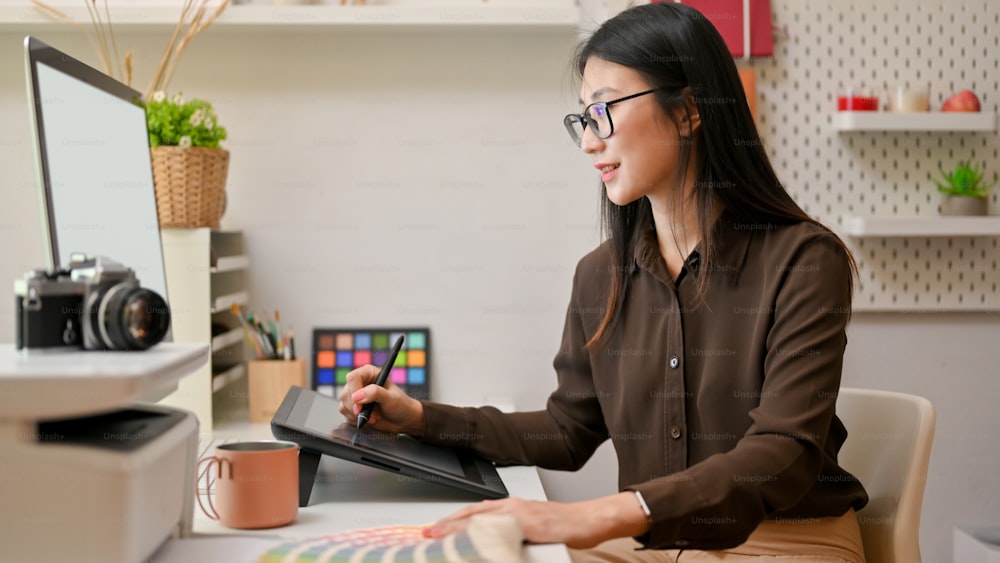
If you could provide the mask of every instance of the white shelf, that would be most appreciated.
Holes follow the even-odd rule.
[[[212,28],[249,30],[256,29],[352,27],[397,29],[407,27],[431,28],[438,27],[522,27],[535,28],[556,27],[575,29],[580,23],[580,9],[571,2],[506,2],[502,0],[485,3],[423,5],[419,4],[344,6],[337,4],[315,5],[231,5],[213,24]],[[111,7],[111,20],[118,29],[146,30],[159,27],[172,29],[179,19],[180,12],[178,6],[123,6]],[[62,29],[67,31],[80,32],[74,26],[54,19],[24,0],[15,0],[0,7],[0,31],[30,31]],[[57,7],[76,21],[89,26],[90,19],[85,7],[77,5],[58,5]]]
[[[997,115],[993,112],[936,112],[906,113],[851,111],[846,111],[833,114],[833,126],[835,130],[846,132],[855,131],[925,131],[956,132],[997,131]]]
[[[242,232],[215,230],[203,227],[192,229],[163,229],[161,233],[172,312],[173,339],[178,342],[199,342],[209,351],[208,360],[191,376],[185,378],[178,383],[176,392],[163,400],[164,404],[189,410],[196,414],[203,429],[211,429],[218,411],[240,403],[246,410],[246,395],[213,392],[241,378],[245,384],[245,368],[233,369],[234,364],[247,358],[247,349],[243,344],[245,336],[230,312],[233,302],[244,306],[249,300],[246,271],[250,263]],[[218,324],[224,325],[223,334],[213,334],[212,326]],[[213,260],[217,265],[208,269]]]
[[[213,314],[230,310],[232,304],[245,305],[249,302],[249,294],[245,291],[239,291],[234,293],[218,296],[213,300],[210,312]]]
[[[246,376],[246,365],[241,363],[234,366],[222,372],[212,375],[212,387],[213,393],[217,392],[230,384],[239,380]]]
[[[1000,236],[1000,216],[964,217],[925,216],[917,217],[875,217],[845,216],[842,221],[843,231],[850,236],[859,237],[903,237],[907,236],[920,237],[970,236]]]
[[[237,344],[245,339],[243,328],[235,328],[213,337],[211,341],[211,348],[213,352]]]
[[[210,268],[210,273],[220,273],[248,269],[250,261],[248,256],[244,255],[238,255],[236,256],[226,256],[218,258],[215,266]]]

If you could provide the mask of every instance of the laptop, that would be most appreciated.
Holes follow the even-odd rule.
[[[480,497],[490,499],[506,498],[509,494],[493,464],[469,450],[431,445],[401,434],[391,434],[365,427],[355,436],[355,427],[347,424],[338,411],[338,401],[332,397],[302,387],[291,387],[270,423],[275,438],[296,443],[300,445],[300,506],[307,506],[320,455],[328,455],[405,476],[437,483],[475,494]]]
[[[154,291],[169,301],[158,219],[146,117],[139,92],[34,37],[27,36],[24,43],[29,105],[41,197],[47,266],[49,270],[67,265],[72,253],[105,256],[134,270],[142,286]]]

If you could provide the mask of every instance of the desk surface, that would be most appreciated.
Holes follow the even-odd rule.
[[[420,481],[324,455],[320,465],[309,506],[300,508],[297,519],[292,525],[271,530],[233,530],[207,518],[196,508],[194,530],[195,534],[236,535],[255,538],[300,539],[325,535],[347,530],[400,525],[426,525],[478,500],[476,496],[436,483]],[[528,499],[545,500],[545,494],[536,470],[530,467],[499,468],[499,473],[512,496]],[[273,439],[268,424],[237,424],[216,431],[213,436],[218,441],[257,439]],[[549,562],[567,562],[571,560],[563,545],[532,545],[525,548],[524,561]]]

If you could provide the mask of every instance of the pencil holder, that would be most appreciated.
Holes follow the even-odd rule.
[[[303,360],[258,360],[248,362],[248,394],[249,418],[250,422],[270,422],[288,391],[293,386],[306,387],[306,367]]]

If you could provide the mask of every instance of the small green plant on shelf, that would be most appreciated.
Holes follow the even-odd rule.
[[[966,162],[960,162],[951,174],[940,171],[945,182],[935,181],[940,192],[944,195],[966,197],[986,198],[993,185],[984,183],[982,173],[978,168]]]
[[[951,174],[940,171],[945,183],[935,181],[941,194],[940,209],[940,214],[944,216],[984,216],[988,214],[988,192],[993,186],[984,183],[982,172],[976,167],[967,162],[960,162]]]
[[[217,117],[211,103],[202,99],[187,100],[179,93],[169,97],[163,92],[155,92],[145,105],[150,147],[169,146],[218,148],[220,141],[227,139],[227,130],[217,123]]]

